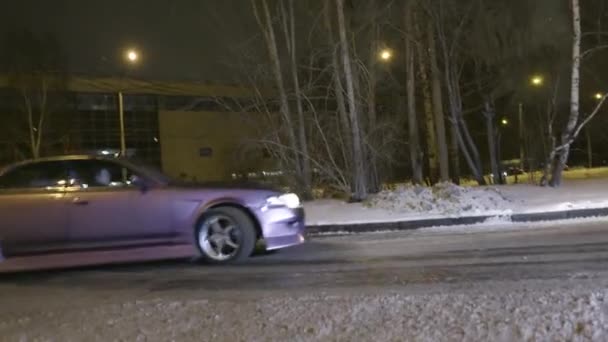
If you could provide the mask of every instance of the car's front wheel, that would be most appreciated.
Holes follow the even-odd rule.
[[[250,218],[240,209],[231,207],[218,207],[208,211],[199,222],[196,232],[196,243],[201,256],[205,261],[218,264],[236,262],[248,258],[252,253],[255,247],[256,239],[256,234],[254,225]]]

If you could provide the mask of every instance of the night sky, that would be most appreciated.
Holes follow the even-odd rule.
[[[69,68],[74,72],[92,75],[120,74],[126,72],[133,77],[179,80],[197,80],[227,82],[235,81],[234,76],[237,72],[238,57],[247,49],[252,49],[251,40],[256,37],[258,30],[248,0],[214,0],[210,1],[192,0],[158,0],[154,1],[136,0],[109,0],[101,1],[79,0],[24,0],[4,5],[0,11],[0,29],[2,34],[11,30],[28,29],[36,33],[52,32],[62,44],[69,59]],[[123,50],[128,47],[136,47],[142,53],[142,63],[132,70],[125,71],[122,59]]]

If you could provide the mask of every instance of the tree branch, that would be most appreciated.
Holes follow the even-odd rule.
[[[608,44],[603,44],[605,45],[599,45],[593,48],[589,49],[585,51],[581,54],[581,58],[585,58],[590,55],[596,52],[606,49],[608,49]]]
[[[567,141],[567,142],[555,148],[554,152],[559,152],[565,149],[573,143],[580,133],[583,128],[595,117],[608,97],[608,93],[601,98],[601,99],[594,109],[592,113],[578,126],[572,135]]]

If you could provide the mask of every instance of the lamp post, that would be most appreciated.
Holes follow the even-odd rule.
[[[124,106],[123,93],[121,88],[117,93],[118,101],[119,120],[120,130],[120,156],[125,158],[126,154],[126,138],[125,129],[124,110]],[[139,53],[133,49],[128,49],[125,54],[125,58],[128,63],[132,65],[136,64],[139,60]]]
[[[590,127],[588,124],[584,129],[585,134],[586,138],[587,152],[587,167],[592,169],[593,165],[593,150],[591,136],[590,131]],[[593,97],[596,101],[600,101],[604,97],[604,93],[598,92],[593,95]]]
[[[524,170],[526,157],[525,152],[525,140],[524,121],[523,117],[524,107],[522,102],[519,102],[518,107],[519,145],[520,168],[522,171]],[[544,82],[544,79],[542,75],[536,74],[538,75],[533,75],[530,79],[530,85],[537,88],[543,86]]]

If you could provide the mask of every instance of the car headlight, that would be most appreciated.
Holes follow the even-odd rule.
[[[278,196],[273,196],[266,199],[266,207],[286,207],[291,209],[295,209],[301,207],[301,202],[299,198],[296,194],[291,193]]]

